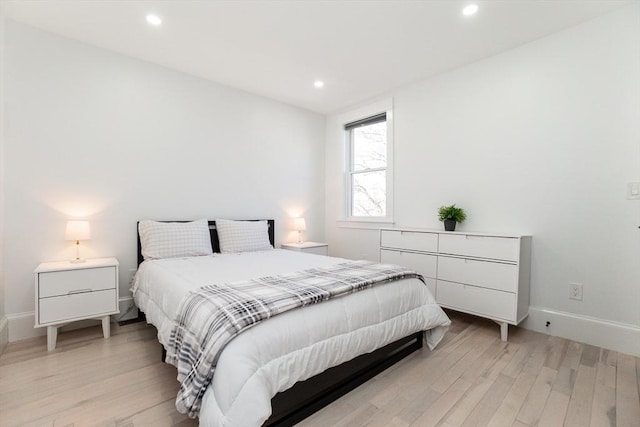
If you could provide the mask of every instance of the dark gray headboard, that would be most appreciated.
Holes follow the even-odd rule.
[[[215,225],[215,221],[208,221],[213,251],[214,252],[220,252],[219,240],[217,230]],[[275,247],[275,230],[274,232],[275,225],[275,221],[272,219],[266,220],[268,224],[268,232],[269,238],[271,245]],[[141,251],[141,244],[140,237],[138,229],[138,222],[136,226],[137,240],[137,264],[140,265],[144,260]],[[162,222],[189,222],[187,221],[159,221]],[[249,221],[262,221],[260,220],[246,220]]]

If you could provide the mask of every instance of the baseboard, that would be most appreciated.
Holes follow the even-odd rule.
[[[524,328],[589,344],[640,357],[640,327],[591,317],[558,311],[540,307],[530,307],[528,317],[520,326]],[[549,322],[549,327],[545,325]]]
[[[35,312],[22,312],[24,313],[7,314],[9,334],[9,342],[13,342],[29,338],[46,335],[46,328],[34,328],[35,320]]]
[[[35,312],[26,312],[22,313],[10,314],[6,316],[8,323],[8,341],[12,342],[39,336],[46,335],[47,328],[43,327],[35,328]],[[133,301],[132,297],[124,297],[119,299],[119,306],[120,314],[112,315],[112,321],[119,321],[136,318],[138,317],[138,310]],[[94,320],[92,319],[73,322],[62,327],[61,331],[65,331],[77,329],[100,324],[101,320]]]
[[[1,318],[0,316],[0,355],[3,353],[9,341],[9,335],[8,320],[6,317],[2,316]]]

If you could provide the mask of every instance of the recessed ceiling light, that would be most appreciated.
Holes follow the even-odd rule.
[[[462,13],[466,16],[474,15],[478,10],[478,6],[475,4],[470,4],[463,8]]]
[[[314,87],[318,88],[322,88],[324,86],[324,82],[319,80],[318,80],[314,82]]]
[[[148,23],[155,26],[159,26],[162,22],[162,21],[159,17],[155,15],[150,14],[146,16],[146,19]]]

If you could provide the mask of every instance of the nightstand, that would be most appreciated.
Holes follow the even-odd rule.
[[[89,319],[102,319],[103,338],[108,338],[110,334],[110,315],[119,313],[118,304],[118,260],[112,257],[106,258],[89,259],[81,263],[75,263],[68,261],[42,263],[34,270],[35,278],[35,327],[47,327],[47,347],[48,351],[55,349],[57,337],[57,328],[74,321]]]
[[[314,254],[328,256],[328,244],[324,243],[312,242],[303,242],[301,243],[289,243],[281,244],[281,248],[283,249],[301,252]]]

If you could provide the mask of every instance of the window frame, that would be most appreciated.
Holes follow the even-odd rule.
[[[354,226],[358,223],[386,225],[393,224],[393,163],[393,129],[393,115],[392,100],[386,100],[344,115],[340,121],[340,125],[343,136],[343,151],[344,157],[343,180],[343,216],[339,222],[348,227]],[[354,147],[351,130],[356,127],[346,127],[355,123],[371,120],[382,114],[386,114],[387,136],[387,160],[386,168],[373,168],[366,171],[386,170],[386,199],[385,216],[352,216],[353,196],[352,178],[354,173],[351,166],[354,152]]]

